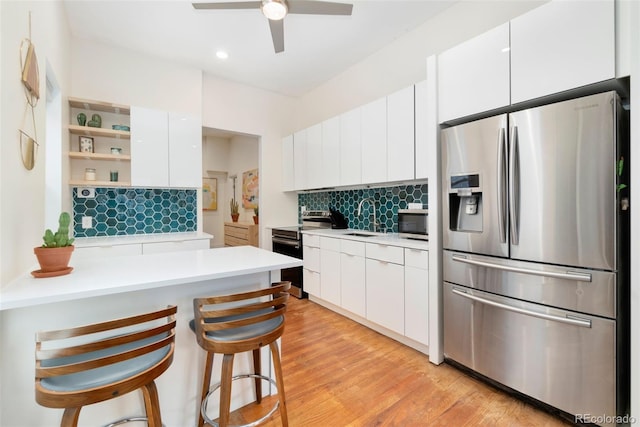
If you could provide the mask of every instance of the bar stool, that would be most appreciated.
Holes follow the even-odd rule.
[[[195,318],[190,323],[190,327],[195,333],[198,344],[207,352],[201,398],[201,408],[197,426],[202,427],[205,423],[216,426],[225,427],[229,426],[232,381],[243,378],[253,378],[255,382],[256,403],[260,403],[262,395],[261,381],[265,380],[276,386],[278,393],[278,400],[270,412],[260,419],[245,426],[255,426],[268,419],[279,407],[282,425],[288,427],[288,421],[280,356],[277,341],[284,331],[284,315],[289,294],[290,282],[278,282],[267,288],[238,294],[201,298],[197,298],[193,301]],[[233,362],[235,354],[252,350],[254,372],[251,374],[232,376]],[[269,345],[274,364],[276,381],[260,373],[260,348]],[[206,414],[208,398],[220,387],[220,406],[219,424],[212,421]],[[221,382],[209,391],[214,353],[223,354]]]
[[[61,427],[77,427],[80,411],[83,406],[111,399],[139,389],[143,392],[146,417],[125,418],[129,421],[146,419],[149,427],[162,427],[157,389],[154,380],[168,369],[173,359],[175,343],[176,305],[165,309],[149,313],[69,329],[40,332],[36,333],[36,356],[35,383],[36,401],[43,406],[53,408],[64,408]],[[109,425],[120,425],[121,421]]]

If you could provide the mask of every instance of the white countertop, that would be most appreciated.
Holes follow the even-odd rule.
[[[79,237],[74,240],[74,244],[77,248],[99,246],[111,246],[129,244],[168,242],[205,239],[212,239],[214,236],[210,234],[201,232],[180,232],[176,233],[164,233],[142,234],[110,236],[92,237]]]
[[[211,249],[143,255],[71,260],[71,266],[75,269],[69,274],[64,276],[36,279],[28,272],[0,289],[0,311],[49,303],[141,290],[270,271],[303,265],[301,260],[251,246],[238,246]]]
[[[345,239],[364,242],[367,243],[374,243],[416,249],[425,250],[429,250],[429,242],[425,240],[410,239],[399,237],[398,233],[374,233],[366,230],[350,229],[314,229],[310,230],[302,230],[302,234],[317,235],[321,236]],[[351,233],[359,233],[371,235],[373,237],[367,237],[348,235]]]

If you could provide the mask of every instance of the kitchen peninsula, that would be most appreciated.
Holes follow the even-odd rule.
[[[164,426],[194,425],[204,356],[187,324],[193,316],[192,301],[194,297],[242,291],[252,288],[269,286],[271,282],[279,280],[279,269],[300,266],[301,260],[249,246],[130,256],[70,260],[74,269],[70,275],[44,279],[34,279],[28,272],[3,288],[0,293],[0,324],[3,350],[1,358],[3,425],[58,425],[62,411],[42,407],[37,404],[34,397],[34,367],[35,331],[63,328],[141,313],[173,304],[178,305],[175,356],[171,367],[157,381]],[[143,414],[142,398],[137,392],[116,399],[85,407],[81,413],[79,425],[105,424],[121,417]],[[249,368],[249,358],[239,357],[236,369],[240,372]],[[269,372],[269,357],[266,351],[263,356],[263,372]],[[241,404],[252,398],[245,392],[236,403]],[[214,366],[214,383],[219,377],[219,365]]]

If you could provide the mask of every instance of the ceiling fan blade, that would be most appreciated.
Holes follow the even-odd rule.
[[[331,15],[352,15],[353,4],[319,1],[293,0],[288,3],[288,12],[292,14],[308,14]]]
[[[284,37],[283,24],[283,20],[268,20],[271,32],[275,53],[279,53],[284,51]]]
[[[252,9],[254,8],[259,9],[262,3],[261,1],[248,1],[244,2],[227,2],[205,3],[192,3],[193,7],[198,10],[215,9]]]

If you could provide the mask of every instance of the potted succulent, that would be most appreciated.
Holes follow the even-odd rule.
[[[234,222],[238,222],[239,214],[239,207],[238,202],[234,199],[236,198],[232,198],[230,202],[230,206],[232,221]]]
[[[254,213],[255,215],[253,216],[254,224],[258,224],[259,222],[259,208],[256,206],[254,209]]]
[[[47,229],[43,237],[43,245],[33,249],[40,265],[40,270],[31,273],[37,277],[49,277],[67,274],[72,270],[68,265],[72,253],[74,249],[73,243],[74,239],[69,237],[69,227],[71,220],[69,213],[63,211],[59,217],[59,227],[57,232]]]

